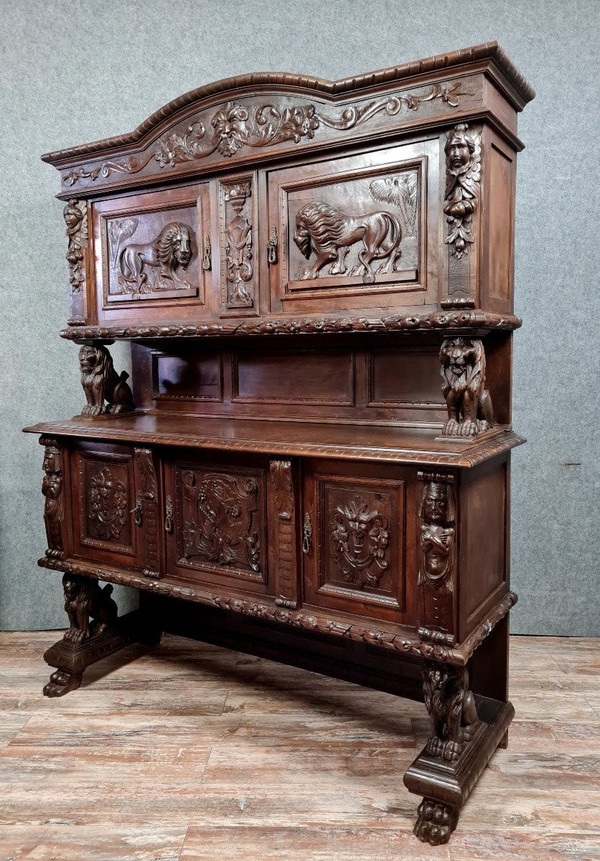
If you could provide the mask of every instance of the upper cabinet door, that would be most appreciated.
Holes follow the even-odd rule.
[[[192,186],[95,202],[93,206],[96,311],[98,322],[138,322],[163,320],[167,317],[181,319],[195,319],[206,315],[212,276],[212,253],[210,200],[208,182]]]
[[[329,159],[267,173],[269,256],[271,310],[275,312],[306,313],[341,311],[362,308],[433,305],[438,301],[440,276],[438,254],[442,226],[439,217],[440,183],[439,142],[438,137],[343,158]]]

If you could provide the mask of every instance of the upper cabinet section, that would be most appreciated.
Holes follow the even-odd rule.
[[[100,327],[139,326],[179,323],[206,327],[229,318],[244,318],[247,331],[272,317],[323,315],[356,315],[367,310],[423,314],[474,308],[501,315],[511,314],[513,225],[517,113],[535,94],[495,42],[338,82],[285,74],[249,75],[218,82],[182,96],[160,110],[130,134],[43,156],[60,170],[69,245],[72,327]]]

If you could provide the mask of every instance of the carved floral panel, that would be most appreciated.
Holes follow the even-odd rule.
[[[265,537],[264,488],[262,472],[233,472],[176,465],[175,470],[175,528],[178,564],[194,568],[217,569],[226,574],[265,583]]]
[[[220,221],[222,307],[226,309],[252,309],[255,305],[255,254],[253,249],[254,239],[252,177],[220,183],[219,209]]]
[[[78,455],[79,467],[79,527],[81,544],[132,554],[132,510],[135,504],[133,489],[132,460],[128,458],[118,459]]]

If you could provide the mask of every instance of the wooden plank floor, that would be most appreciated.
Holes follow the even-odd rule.
[[[517,713],[507,750],[498,750],[461,815],[459,828],[446,847],[423,846],[411,834],[418,799],[403,788],[402,775],[427,738],[428,724],[423,705],[223,649],[170,636],[154,651],[135,646],[88,669],[82,689],[55,701],[42,697],[41,689],[50,674],[41,654],[58,637],[48,633],[0,633],[0,860],[5,861],[159,861],[383,861],[405,859],[489,859],[600,860],[600,640],[512,637],[511,697]]]

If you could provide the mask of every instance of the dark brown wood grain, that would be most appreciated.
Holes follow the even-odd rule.
[[[139,636],[155,641],[161,629],[177,630],[262,654],[424,700],[431,719],[430,739],[404,780],[422,798],[415,834],[432,845],[446,842],[479,775],[506,734],[513,712],[508,699],[508,612],[516,600],[508,582],[510,449],[524,442],[511,427],[512,334],[521,322],[513,313],[513,263],[517,114],[535,94],[495,42],[338,82],[285,74],[245,75],[200,88],[166,105],[130,134],[43,156],[61,173],[71,314],[62,336],[78,345],[85,404],[79,417],[29,426],[45,446],[43,491],[48,548],[39,565],[63,573],[69,630],[45,657],[57,669],[44,692],[55,697],[79,687],[84,667]],[[110,592],[99,580],[140,589],[142,606],[133,626],[117,619]],[[132,341],[132,380],[114,367],[108,347],[115,340]]]

